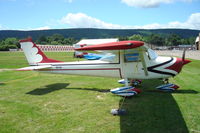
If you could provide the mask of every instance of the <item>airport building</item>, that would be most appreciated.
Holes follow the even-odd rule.
[[[200,32],[198,37],[197,35],[197,37],[195,41],[196,49],[199,50],[200,50]]]

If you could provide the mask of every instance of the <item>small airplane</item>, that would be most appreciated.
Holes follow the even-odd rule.
[[[137,85],[142,83],[141,79],[163,79],[167,82],[163,85],[157,87],[157,89],[167,91],[171,91],[176,90],[179,86],[172,84],[168,83],[168,82],[168,78],[176,76],[181,70],[183,66],[192,61],[185,59],[185,52],[184,50],[182,58],[172,57],[165,57],[159,56],[151,49],[144,45],[144,42],[140,41],[123,41],[115,42],[93,45],[75,49],[75,50],[80,51],[101,51],[106,53],[101,59],[97,60],[93,60],[70,62],[64,62],[48,58],[37,46],[30,38],[24,40],[20,40],[21,47],[23,50],[30,66],[28,67],[17,69],[19,71],[35,71],[52,73],[65,74],[96,76],[122,78],[118,82],[126,85],[125,86],[109,90],[114,94],[121,96],[131,96],[136,95],[142,91],[134,87]]]
[[[84,55],[83,54],[83,58],[84,58],[88,60],[97,60],[101,59],[104,55],[92,53],[88,53]]]

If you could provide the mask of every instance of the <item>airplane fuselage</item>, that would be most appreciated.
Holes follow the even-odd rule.
[[[53,67],[49,68],[36,70],[42,72],[55,73],[73,75],[85,75],[92,76],[113,77],[119,78],[138,79],[142,79],[163,78],[168,78],[176,75],[178,72],[174,70],[169,69],[165,69],[170,66],[171,66],[176,62],[177,58],[173,57],[162,57],[158,56],[157,58],[150,60],[147,55],[143,55],[146,62],[146,66],[148,71],[148,75],[145,75],[144,69],[141,61],[130,62],[126,62],[124,59],[124,54],[120,50],[120,53],[118,57],[117,56],[115,62],[103,61],[104,60],[86,61],[69,62],[57,63],[40,63],[37,65],[50,65]]]
[[[174,57],[163,57],[159,56],[152,50],[144,45],[144,43],[139,41],[123,41],[104,44],[90,46],[77,49],[75,50],[102,50],[107,54],[99,60],[89,61],[65,62],[60,61],[48,58],[37,46],[36,44],[32,42],[32,39],[26,39],[20,41],[21,46],[24,51],[26,57],[31,67],[22,68],[17,70],[23,71],[32,70],[43,72],[65,74],[94,76],[111,77],[130,79],[143,79],[164,78],[168,78],[177,75],[181,70],[184,65],[191,61],[184,59],[185,53],[182,59]]]

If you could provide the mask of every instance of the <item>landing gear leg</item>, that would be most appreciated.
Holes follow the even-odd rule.
[[[142,82],[142,80],[134,79],[132,80],[131,80],[130,84],[131,82],[131,86],[137,86],[141,84]]]
[[[128,87],[129,86],[129,82],[128,78],[125,78],[125,87]]]
[[[169,79],[163,79],[164,84],[169,84]]]

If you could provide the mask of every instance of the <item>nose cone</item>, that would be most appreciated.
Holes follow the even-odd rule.
[[[184,60],[181,58],[176,58],[176,62],[171,66],[167,67],[167,69],[173,70],[177,72],[178,73],[179,73],[184,65],[190,63],[191,61],[186,59]]]
[[[183,61],[183,65],[187,64],[191,62],[191,61],[186,59]]]

